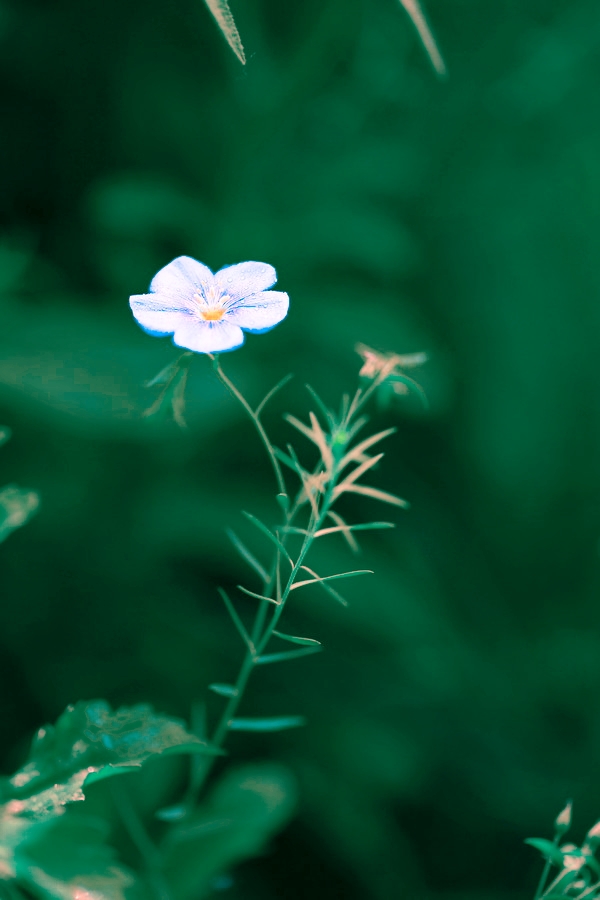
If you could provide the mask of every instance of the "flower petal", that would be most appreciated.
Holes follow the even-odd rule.
[[[287,293],[276,291],[266,291],[248,296],[237,305],[229,310],[227,314],[228,321],[246,330],[257,333],[268,331],[284,319],[288,312],[289,300]]]
[[[174,344],[196,352],[205,353],[214,353],[232,350],[242,345],[244,341],[244,336],[240,327],[227,321],[217,322],[205,322],[198,320],[194,320],[177,328],[174,337]]]
[[[208,267],[197,261],[187,256],[180,256],[161,269],[154,277],[150,286],[150,292],[161,293],[174,299],[178,298],[183,302],[192,298],[197,289],[203,292],[214,286],[214,275]]]
[[[154,293],[142,295],[134,295],[129,298],[130,307],[136,320],[145,330],[157,335],[172,334],[178,327],[183,326],[193,318],[193,312],[185,306],[180,305],[178,299]]]
[[[271,266],[262,262],[249,261],[222,268],[214,276],[216,283],[222,293],[227,293],[232,300],[240,300],[254,294],[270,288],[277,280],[276,270]]]

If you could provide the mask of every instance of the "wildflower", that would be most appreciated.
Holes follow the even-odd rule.
[[[181,256],[162,268],[155,276],[150,285],[150,293],[130,296],[130,306],[137,321],[148,333],[159,336],[172,334],[175,345],[200,353],[215,353],[236,349],[244,343],[244,330],[255,334],[268,331],[284,319],[288,311],[289,299],[287,293],[268,290],[277,280],[275,269],[268,264],[251,261],[225,267],[214,273],[205,265],[189,257]]]
[[[405,355],[400,355],[392,353],[383,353],[373,350],[363,344],[357,344],[355,350],[362,358],[364,362],[359,374],[360,376],[372,379],[378,378],[383,381],[389,376],[402,374],[401,370],[419,366],[427,362],[427,356],[424,352]]]

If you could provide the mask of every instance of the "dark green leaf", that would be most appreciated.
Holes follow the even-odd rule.
[[[88,701],[69,706],[54,726],[49,725],[39,730],[32,744],[29,760],[16,774],[1,783],[1,795],[5,801],[10,800],[10,813],[39,820],[60,813],[65,804],[82,799],[84,783],[139,768],[150,757],[172,753],[194,753],[211,752],[210,746],[188,732],[181,720],[155,714],[150,706],[122,707],[114,713],[105,701]]]
[[[562,868],[563,862],[563,854],[556,844],[549,840],[538,838],[533,838],[531,839],[526,839],[525,843],[539,850],[545,858],[550,860],[555,865]]]
[[[197,810],[192,817],[171,828],[163,846],[166,874],[175,900],[198,900],[211,892],[211,884],[216,876],[242,861],[260,853],[269,839],[280,830],[292,814],[296,795],[295,782],[287,770],[276,764],[250,766],[227,772],[202,807]]]

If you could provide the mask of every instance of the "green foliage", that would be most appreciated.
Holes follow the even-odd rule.
[[[295,784],[287,769],[273,764],[263,764],[230,769],[215,785],[205,801],[186,822],[172,829],[164,843],[165,869],[175,900],[190,900],[208,895],[214,877],[229,869],[243,860],[251,858],[263,851],[270,838],[278,832],[289,819],[295,806]]]
[[[103,900],[123,900],[135,883],[134,875],[114,861],[114,852],[106,842],[108,827],[103,821],[66,815],[66,805],[84,800],[84,789],[95,781],[137,770],[149,759],[176,753],[211,753],[211,747],[188,732],[181,721],[154,713],[150,706],[122,707],[114,713],[105,701],[78,702],[65,711],[55,724],[40,728],[34,739],[27,763],[10,778],[4,779],[1,786],[0,827],[0,879],[13,880],[38,896],[55,900],[75,900],[84,891],[92,891]]]

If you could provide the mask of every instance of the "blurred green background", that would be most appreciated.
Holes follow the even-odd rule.
[[[398,0],[248,0],[233,7],[249,60],[244,69],[229,50],[201,1],[0,0],[1,133],[0,332],[0,421],[15,433],[0,455],[2,478],[41,493],[40,513],[0,548],[0,760],[6,772],[19,764],[33,729],[79,698],[105,697],[115,704],[144,701],[183,717],[209,681],[231,679],[241,650],[214,588],[246,576],[223,534],[227,524],[243,530],[241,507],[272,516],[272,474],[250,427],[202,358],[195,359],[188,386],[188,431],[140,416],[157,394],[142,385],[176,355],[170,342],[146,337],[129,314],[128,295],[143,292],[158,268],[184,252],[213,267],[252,258],[273,264],[292,303],[286,323],[223,360],[227,371],[255,402],[288,370],[297,376],[265,420],[279,443],[293,438],[280,412],[308,413],[307,380],[332,404],[357,382],[356,341],[395,352],[428,351],[432,359],[420,377],[431,399],[429,415],[413,397],[374,417],[374,426],[398,425],[377,483],[412,501],[397,530],[367,539],[361,562],[378,573],[367,589],[352,581],[347,611],[315,592],[289,612],[288,630],[320,639],[326,654],[257,675],[244,711],[249,714],[302,713],[310,720],[306,730],[231,742],[234,759],[279,758],[294,769],[302,792],[298,817],[266,856],[241,868],[230,896],[500,900],[532,897],[540,866],[524,837],[546,834],[567,797],[574,797],[577,834],[600,817],[600,577],[598,543],[600,532],[600,253],[600,20],[592,0],[429,1],[428,12],[449,69],[449,80],[438,81]],[[367,498],[351,507],[348,516],[383,517]],[[342,543],[331,545],[330,569],[349,563]]]

